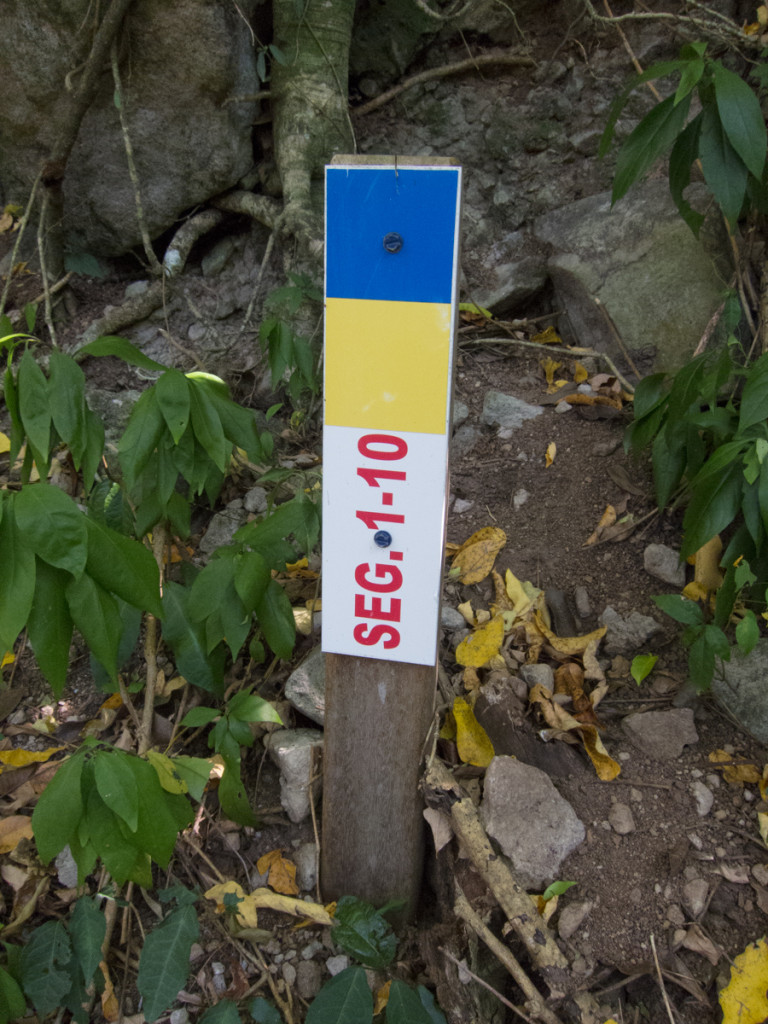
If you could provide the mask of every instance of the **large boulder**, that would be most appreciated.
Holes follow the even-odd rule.
[[[137,0],[130,8],[118,37],[123,97],[149,234],[155,238],[185,210],[234,185],[253,167],[251,128],[258,104],[251,98],[260,88],[247,16],[255,3],[249,0],[239,5],[201,0]],[[25,202],[33,182],[57,135],[68,98],[66,89],[77,84],[92,38],[91,0],[37,0],[5,0],[0,7],[0,26],[5,43],[0,54],[3,101],[0,107],[0,180],[4,201]],[[98,95],[85,115],[67,167],[64,183],[66,236],[70,251],[109,256],[118,254],[140,242],[134,190],[129,177],[110,64],[103,68]]]

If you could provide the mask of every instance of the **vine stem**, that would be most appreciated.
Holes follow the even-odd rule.
[[[159,638],[156,617],[148,613],[146,623],[146,631],[144,648],[146,667],[146,680],[142,718],[138,742],[138,752],[140,756],[146,753],[152,742],[152,732],[154,713],[154,700],[158,676],[157,655]],[[167,527],[163,522],[155,526],[152,536],[152,552],[158,567],[162,592],[163,569],[165,548],[168,537]]]

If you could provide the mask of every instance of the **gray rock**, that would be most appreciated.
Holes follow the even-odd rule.
[[[124,294],[126,299],[129,299],[143,294],[149,290],[149,281],[145,279],[132,282],[126,286]]]
[[[470,510],[474,506],[475,502],[467,499],[457,498],[453,505],[453,512],[459,515]]]
[[[542,406],[535,406],[513,396],[507,395],[497,391],[489,391],[485,397],[480,419],[483,424],[508,430],[518,429],[527,420],[539,416],[543,411]]]
[[[510,757],[501,756],[493,759],[486,773],[481,814],[487,833],[498,842],[504,854],[509,857],[522,884],[531,889],[541,889],[557,878],[560,864],[585,839],[585,830],[570,804],[560,795],[547,775],[542,771]]]
[[[467,624],[462,614],[457,610],[448,605],[443,605],[441,609],[441,627],[450,631],[465,628]]]
[[[623,718],[622,726],[627,736],[640,751],[658,760],[667,761],[679,757],[685,745],[698,743],[698,736],[694,723],[694,714],[691,708],[675,708],[663,711],[653,711],[636,713]]]
[[[293,852],[292,859],[297,869],[296,881],[301,891],[310,892],[314,889],[317,881],[317,865],[318,852],[315,843],[303,843]]]
[[[299,823],[310,814],[310,799],[316,799],[321,789],[320,755],[323,743],[322,733],[318,729],[279,730],[267,736],[263,741],[280,772],[280,794],[281,804],[292,822]],[[310,778],[314,780],[310,794]]]
[[[267,491],[262,487],[256,486],[247,491],[243,499],[245,509],[251,513],[261,513],[266,511],[267,507]]]
[[[513,506],[516,511],[520,508],[528,501],[530,494],[526,489],[521,487],[516,490],[513,496]]]
[[[552,690],[554,685],[554,672],[551,666],[543,663],[538,664],[524,665],[520,667],[520,675],[530,688],[538,684]]]
[[[241,501],[231,503],[224,509],[213,516],[205,533],[201,539],[199,549],[204,555],[209,555],[219,547],[229,544],[237,531],[246,521],[247,517]]]
[[[316,647],[291,674],[286,684],[285,693],[286,697],[294,707],[304,715],[321,726],[324,722],[325,706],[325,657],[320,647]]]
[[[683,904],[688,911],[691,918],[696,919],[700,916],[706,907],[709,890],[708,882],[701,878],[695,878],[685,883],[683,887]]]
[[[561,939],[566,940],[570,939],[580,927],[591,911],[593,907],[592,901],[583,901],[581,902],[571,903],[564,907],[560,913],[558,920],[558,933]]]
[[[476,424],[465,423],[456,430],[450,442],[450,452],[452,458],[460,458],[467,455],[475,446],[482,436],[482,431]]]
[[[626,835],[636,830],[636,827],[630,806],[622,803],[618,802],[612,805],[608,814],[608,820],[614,832],[620,835]]]
[[[454,400],[452,411],[452,424],[454,429],[458,429],[469,417],[469,407],[464,403],[458,400]]]
[[[292,989],[296,982],[297,974],[296,968],[292,963],[288,962],[281,965],[281,972],[287,986]]]
[[[313,1000],[318,993],[322,985],[322,973],[319,964],[313,960],[301,960],[297,966],[296,973],[296,989],[300,997],[308,1001]]]
[[[670,198],[668,185],[660,179],[636,186],[614,207],[609,193],[596,194],[545,214],[534,222],[534,238],[553,247],[548,269],[561,307],[566,310],[578,343],[608,352],[621,365],[624,359],[605,317],[593,300],[597,298],[610,316],[629,351],[653,344],[659,353],[658,369],[674,369],[689,358],[714,310],[720,304],[722,287],[712,255],[684,224]],[[712,236],[710,248],[725,255],[725,240]],[[694,203],[704,195],[701,186],[693,186],[686,195]],[[711,237],[706,228],[701,239]]]
[[[588,593],[585,587],[581,586],[577,586],[574,590],[574,601],[577,613],[581,619],[588,618],[591,614],[591,605]]]
[[[218,241],[203,258],[201,262],[201,268],[204,276],[208,277],[217,275],[224,267],[230,258],[235,248],[235,240],[230,236],[226,236]]]
[[[78,868],[70,849],[69,845],[66,845],[55,858],[55,864],[57,871],[57,876],[59,884],[66,888],[75,888],[78,883]]]
[[[350,960],[348,956],[342,954],[328,958],[326,962],[326,967],[332,977],[340,973],[350,965]]]
[[[728,663],[718,660],[718,669],[712,682],[712,692],[715,697],[739,723],[742,728],[763,744],[768,744],[768,689],[765,682],[768,677],[768,639],[762,638],[748,656],[744,656],[735,648]]]
[[[645,644],[651,637],[662,630],[661,625],[654,619],[649,616],[645,616],[636,611],[625,617],[621,617],[611,606],[607,606],[600,618],[600,623],[607,627],[604,646],[605,653],[612,656],[617,654],[628,655],[632,654]]]
[[[649,544],[644,551],[644,567],[646,572],[658,579],[676,588],[680,589],[685,585],[686,579],[685,565],[681,564],[679,552],[674,549],[662,544]]]
[[[714,794],[702,781],[697,779],[691,784],[691,790],[696,802],[697,812],[700,817],[704,817],[708,815],[712,808],[714,801]]]

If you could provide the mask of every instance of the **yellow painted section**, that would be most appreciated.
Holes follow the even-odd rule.
[[[325,421],[328,425],[439,434],[445,434],[449,371],[452,345],[451,306],[447,304],[328,298],[326,302],[325,379]]]

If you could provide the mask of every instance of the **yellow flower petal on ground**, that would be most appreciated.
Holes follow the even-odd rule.
[[[476,718],[468,702],[463,697],[456,697],[453,706],[453,711],[456,724],[457,735],[456,740],[458,753],[462,762],[479,767],[488,767],[495,755],[494,748],[487,734]]]
[[[496,527],[483,527],[469,538],[458,550],[452,559],[452,567],[460,570],[460,581],[468,585],[482,581],[491,571],[498,554],[506,544],[506,535],[504,531]]]
[[[732,963],[730,981],[719,994],[719,1000],[723,1015],[723,1024],[762,1024],[768,1015],[768,945],[763,937],[747,946],[743,953],[737,956]]]
[[[455,656],[457,662],[460,666],[479,668],[485,665],[499,650],[504,637],[504,622],[502,616],[497,616],[489,622],[477,629],[458,645]]]

